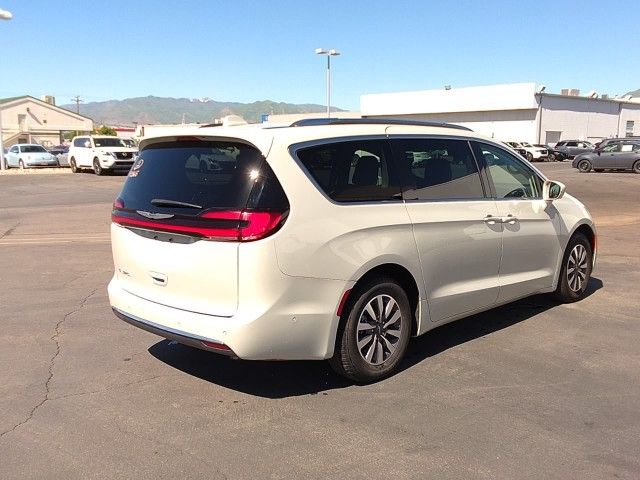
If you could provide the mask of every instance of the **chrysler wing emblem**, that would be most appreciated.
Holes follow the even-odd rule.
[[[155,213],[144,211],[137,210],[136,212],[140,215],[147,218],[157,220],[164,219],[168,219],[174,217],[174,215],[172,214]]]

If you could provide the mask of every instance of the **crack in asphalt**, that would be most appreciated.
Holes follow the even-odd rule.
[[[2,239],[5,237],[10,235],[20,226],[20,222],[17,223],[17,224],[10,228],[1,235],[0,234],[0,239]]]
[[[115,385],[112,387],[95,390],[73,393],[65,395],[54,397],[49,399],[50,401],[59,400],[95,394],[105,393],[114,390],[125,388],[131,386],[140,384],[160,378],[165,377],[170,377],[173,375],[156,375],[149,377],[140,379],[122,384]]]
[[[21,426],[29,422],[35,414],[46,402],[50,400],[50,384],[54,376],[53,371],[55,362],[61,351],[61,347],[59,339],[61,332],[61,328],[65,321],[72,315],[78,312],[84,307],[86,303],[98,290],[98,287],[89,294],[84,297],[75,309],[65,314],[63,318],[57,322],[54,329],[54,333],[50,339],[55,342],[56,348],[54,353],[49,362],[48,375],[45,384],[45,394],[42,400],[32,408],[26,418],[8,430],[0,432],[0,438],[14,431]]]

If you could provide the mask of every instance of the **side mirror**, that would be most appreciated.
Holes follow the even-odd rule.
[[[90,141],[85,141],[84,143],[84,147],[86,148],[90,148],[91,146],[91,145]]]
[[[548,202],[552,202],[553,200],[560,199],[564,194],[566,189],[565,185],[559,182],[547,180],[543,185],[543,199]]]

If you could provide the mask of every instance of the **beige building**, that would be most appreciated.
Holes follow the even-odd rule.
[[[30,96],[22,96],[10,98],[0,99],[1,133],[5,149],[16,143],[37,143],[47,147],[62,143],[62,134],[67,131],[77,131],[81,133],[87,133],[92,131],[94,127],[92,119],[83,116],[56,106],[53,97],[42,97],[46,100],[40,100]]]

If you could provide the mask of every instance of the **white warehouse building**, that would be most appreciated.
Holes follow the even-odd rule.
[[[360,101],[361,117],[420,120],[447,122],[466,126],[477,132],[502,141],[521,141],[554,144],[561,140],[573,139],[598,141],[604,138],[640,135],[640,100],[627,97],[623,99],[598,96],[594,91],[587,96],[580,96],[579,90],[563,90],[562,94],[547,93],[534,83],[519,83],[463,88],[449,88],[421,91],[362,95]]]

